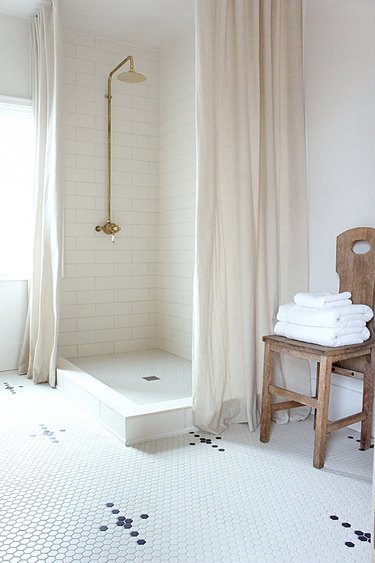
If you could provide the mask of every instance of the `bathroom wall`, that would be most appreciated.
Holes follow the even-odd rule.
[[[67,358],[142,349],[157,348],[168,351],[185,358],[191,358],[192,289],[194,250],[195,166],[194,92],[194,30],[193,27],[159,50],[142,49],[121,43],[64,30],[64,76],[65,196],[65,251],[60,334],[60,354]],[[112,218],[122,229],[113,244],[109,235],[95,232],[95,226],[106,222],[107,186],[107,75],[128,53],[134,56],[136,69],[148,76],[144,84],[125,84],[113,77]]]
[[[375,75],[374,71],[375,51],[375,3],[371,0],[305,0],[305,75],[309,200],[310,272],[310,291],[337,291],[338,280],[335,270],[335,241],[338,234],[350,228],[358,226],[375,226]],[[335,387],[331,393],[332,403],[330,417],[345,416],[360,408],[361,382],[342,377],[335,379]]]
[[[160,176],[159,199],[159,243],[157,347],[187,359],[191,359],[192,319],[192,291],[194,260],[195,176],[195,73],[194,28],[192,27],[159,50],[160,60]]]
[[[0,15],[0,96],[27,98],[31,98],[31,81],[30,64],[31,56],[29,26],[29,22],[23,19]],[[0,280],[0,308],[1,312],[0,339],[0,371],[18,368],[18,362],[23,336],[27,307],[27,280],[6,280]]]
[[[30,35],[30,22],[26,20],[12,17],[0,14],[0,96],[7,96],[25,98],[31,99],[31,58]]]
[[[124,43],[64,30],[64,89],[65,183],[65,251],[61,314],[60,353],[66,357],[105,354],[153,347],[156,324],[158,191],[158,177],[159,65],[157,51],[132,47]],[[147,75],[147,81],[142,84],[126,84],[113,78],[113,115],[112,220],[122,227],[113,244],[109,235],[95,232],[95,226],[106,222],[107,188],[107,102],[106,98],[108,73],[130,53],[134,56],[137,70]]]

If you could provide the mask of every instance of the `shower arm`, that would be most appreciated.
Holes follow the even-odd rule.
[[[107,192],[107,222],[102,226],[98,225],[94,228],[98,232],[102,231],[107,234],[112,235],[112,239],[114,242],[114,235],[120,231],[122,228],[111,221],[111,144],[111,139],[112,125],[111,121],[112,106],[111,102],[112,98],[112,76],[124,65],[129,61],[130,63],[130,70],[134,71],[134,62],[133,58],[130,54],[109,73],[108,78],[107,98],[108,108],[108,145],[107,147],[108,163]]]

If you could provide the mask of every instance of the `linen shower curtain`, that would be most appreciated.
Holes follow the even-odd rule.
[[[28,314],[19,370],[20,374],[25,374],[36,383],[48,382],[52,386],[56,386],[56,366],[60,269],[61,255],[61,197],[60,162],[61,158],[59,136],[61,128],[59,113],[60,61],[61,52],[60,15],[59,1],[55,0],[49,4],[41,7],[32,24],[33,80],[33,97],[36,147],[35,154],[34,232],[32,270],[29,282],[29,299]]]
[[[302,61],[302,0],[197,0],[196,6],[197,194],[196,235],[196,256],[194,290],[193,371],[193,408],[195,425],[210,432],[220,432],[233,422],[247,422],[251,431],[258,425],[263,363],[263,335],[272,333],[279,303],[291,301],[295,292],[307,289],[308,257],[307,206]],[[307,393],[310,387],[308,366],[298,362],[285,369],[279,366],[277,383],[290,384],[294,390]],[[306,417],[306,411],[290,411],[295,419]],[[280,411],[280,421],[289,421],[288,411]]]

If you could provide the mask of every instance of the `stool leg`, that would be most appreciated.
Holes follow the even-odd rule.
[[[316,419],[315,438],[314,445],[313,466],[318,469],[323,468],[324,466],[325,451],[328,417],[328,411],[330,388],[330,384],[332,364],[332,360],[326,357],[322,357],[320,365],[320,374],[318,394],[318,405]]]
[[[366,357],[366,366],[364,371],[363,390],[362,411],[366,413],[366,419],[361,422],[361,440],[360,444],[361,448],[369,449],[371,442],[372,418],[372,411],[374,391],[373,387],[374,383],[375,361],[375,354],[373,349],[368,359],[368,362]]]
[[[315,398],[318,398],[319,383],[320,369],[320,363],[318,360],[316,367],[316,383]],[[314,420],[313,425],[314,431],[316,427],[317,409],[314,409]]]
[[[269,343],[266,340],[265,345],[264,359],[263,380],[262,401],[260,435],[260,441],[265,443],[269,441],[270,437],[270,429],[272,410],[272,397],[269,391],[269,385],[271,384],[273,375],[273,358],[274,354]]]

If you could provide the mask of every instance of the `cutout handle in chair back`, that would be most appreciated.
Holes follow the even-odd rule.
[[[348,230],[341,234],[337,237],[336,256],[336,270],[340,279],[340,292],[345,291],[350,291],[352,295],[352,301],[356,304],[365,304],[374,309],[375,273],[375,229],[367,227],[360,227]]]

